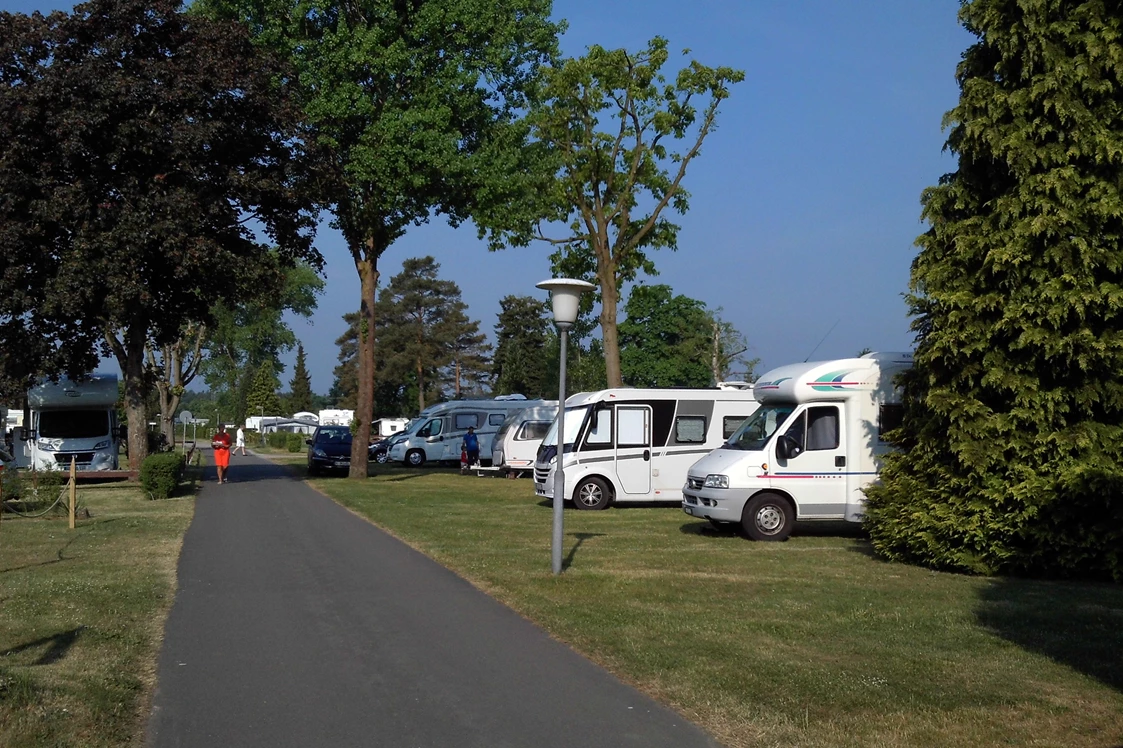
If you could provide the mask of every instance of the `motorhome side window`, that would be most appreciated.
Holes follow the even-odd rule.
[[[729,439],[740,427],[749,416],[727,416],[723,418],[723,440]]]
[[[643,447],[650,446],[650,410],[645,407],[640,408],[634,407],[622,406],[617,408],[618,417],[617,424],[618,431],[617,442],[617,447],[634,446],[639,446]]]
[[[612,447],[612,418],[613,412],[611,408],[594,410],[591,416],[588,433],[585,439],[585,448],[590,449],[604,449]]]
[[[506,413],[493,413],[488,415],[488,421],[489,425],[497,426],[501,426],[506,418]]]
[[[904,415],[904,408],[902,404],[882,404],[879,409],[878,428],[878,437],[880,441],[884,440],[883,435],[887,432],[901,427]]]
[[[809,408],[798,416],[785,433],[791,439],[801,447],[801,451],[811,451],[837,449],[840,443],[839,412],[837,406],[817,406]]]
[[[521,427],[515,438],[518,441],[539,440],[544,439],[551,425],[549,421],[532,421],[530,422],[525,422]]]
[[[706,425],[706,419],[702,416],[680,416],[675,419],[674,429],[675,437],[675,442],[680,444],[701,443],[705,443]]]
[[[433,419],[424,425],[418,432],[418,437],[424,438],[428,437],[435,436],[441,433],[442,425],[442,419]]]
[[[470,428],[479,428],[479,414],[475,413],[459,413],[454,415],[454,430],[458,431]]]

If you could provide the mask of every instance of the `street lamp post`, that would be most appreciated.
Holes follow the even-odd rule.
[[[581,280],[560,278],[539,282],[536,287],[549,291],[551,296],[554,323],[559,331],[560,351],[559,378],[559,406],[557,420],[557,467],[554,480],[553,499],[552,567],[554,576],[562,572],[563,512],[565,493],[564,470],[566,374],[568,331],[576,320],[581,294],[594,288],[593,284]]]

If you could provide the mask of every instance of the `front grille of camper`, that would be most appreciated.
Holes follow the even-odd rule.
[[[546,482],[549,473],[549,469],[541,469],[535,468],[534,473],[534,478],[536,483],[543,484]]]
[[[692,477],[688,477],[687,482],[689,489],[699,489],[703,488],[704,484],[704,479],[696,478]]]
[[[61,466],[66,467],[70,465],[72,458],[75,458],[78,465],[89,465],[93,460],[94,452],[76,452],[74,453],[55,453],[56,462]]]

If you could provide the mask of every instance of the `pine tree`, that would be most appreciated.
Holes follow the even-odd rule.
[[[306,355],[302,344],[297,345],[297,354],[293,377],[290,383],[289,406],[293,412],[311,411],[313,405],[313,394],[310,376],[306,367]]]
[[[509,295],[501,299],[495,333],[497,342],[492,367],[495,391],[501,394],[520,393],[532,398],[548,396],[548,385],[551,381],[549,363],[546,346],[549,339],[550,327],[546,317],[548,304],[528,296]]]
[[[460,301],[450,303],[447,315],[442,323],[438,337],[448,341],[451,361],[446,368],[446,380],[451,384],[453,398],[482,394],[491,368],[491,346],[486,341],[486,335],[479,332],[479,322],[470,319],[466,313],[467,305]]]
[[[281,404],[277,391],[280,385],[276,372],[275,362],[269,361],[259,367],[252,381],[246,402],[247,412],[251,415],[278,416],[281,412]]]
[[[1047,0],[974,0],[961,6],[960,19],[980,40],[966,52],[957,72],[962,97],[946,118],[951,127],[946,147],[958,156],[958,169],[922,195],[923,215],[931,229],[919,238],[909,297],[918,343],[915,369],[905,378],[906,418],[895,440],[902,450],[888,460],[881,487],[870,491],[866,520],[875,549],[886,556],[953,570],[1095,576],[1123,580],[1123,97],[1123,10],[1118,3]]]

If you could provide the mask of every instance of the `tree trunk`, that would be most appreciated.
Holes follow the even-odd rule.
[[[377,268],[377,260],[382,248],[376,249],[373,238],[366,241],[366,250],[361,259],[355,258],[361,286],[361,303],[359,312],[357,357],[358,363],[357,401],[355,411],[355,421],[352,425],[353,437],[349,475],[353,479],[365,479],[368,475],[368,449],[374,405],[374,370],[375,366],[374,333],[376,292],[379,275]]]
[[[461,370],[459,357],[455,361],[455,398],[459,400],[461,393]]]
[[[418,381],[418,398],[419,412],[425,408],[425,384],[422,361],[418,359],[417,371]]]
[[[606,387],[611,388],[623,387],[620,365],[620,355],[617,328],[617,314],[618,296],[615,280],[615,273],[607,271],[602,275],[598,276],[601,294],[601,307],[600,320],[604,350],[606,374]],[[606,279],[604,275],[612,276]]]
[[[123,348],[118,352],[118,361],[124,377],[124,395],[128,429],[128,470],[138,471],[148,454],[146,411],[147,394],[145,372],[145,354],[146,332],[140,323],[134,323],[125,331]]]
[[[720,327],[717,321],[714,319],[712,331],[711,369],[713,377],[713,385],[716,386],[723,378],[720,353]]]

